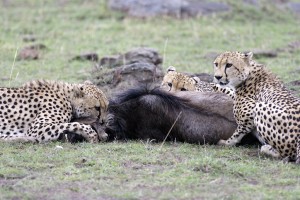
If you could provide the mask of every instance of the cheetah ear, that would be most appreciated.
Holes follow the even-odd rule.
[[[199,83],[201,81],[199,77],[195,76],[196,77],[191,77],[197,82],[195,83]]]
[[[253,56],[253,52],[246,52],[248,53],[243,53],[243,58],[246,59],[251,60]]]
[[[167,72],[174,71],[176,71],[176,68],[172,66],[170,66],[167,68]]]
[[[84,89],[84,85],[80,84],[79,86],[74,88],[74,97],[77,98],[81,98],[85,96]]]
[[[88,85],[93,85],[93,83],[89,80],[87,80],[83,82],[85,83],[83,84]]]

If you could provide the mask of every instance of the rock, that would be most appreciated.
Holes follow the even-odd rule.
[[[119,56],[107,56],[102,58],[101,57],[100,63],[99,63],[101,67],[112,68],[118,65],[118,62],[117,64]]]
[[[116,10],[124,12],[128,14],[129,16],[145,18],[143,17],[153,17],[159,15],[171,15],[179,17],[180,16],[181,6],[182,4],[186,4],[184,0],[163,0],[165,1],[157,0],[109,0],[109,6],[112,10]]]
[[[277,54],[277,50],[267,50],[255,49],[250,51],[254,52],[253,53],[255,58],[267,57],[270,58],[277,57],[278,53]],[[205,53],[204,58],[214,61],[213,60],[219,55],[220,55],[221,51],[220,53],[214,52],[210,52],[206,54]],[[248,51],[243,51],[246,52],[250,52]]]
[[[300,80],[294,80],[296,81],[289,82],[288,85],[296,86],[300,86]]]
[[[100,66],[108,68],[113,68],[122,65],[127,65],[135,63],[152,63],[155,65],[161,64],[162,63],[162,59],[158,54],[156,50],[148,48],[138,48],[121,55],[107,56],[101,58],[100,62]]]
[[[201,81],[208,82],[213,82],[213,75],[206,73],[193,73],[185,72],[181,72],[181,73],[186,75],[190,77],[199,77]]]
[[[271,50],[252,50],[253,53],[255,58],[267,57],[270,58],[277,57],[277,51]]]
[[[79,55],[78,55],[71,59],[74,60],[78,60],[85,61],[83,60],[93,61],[97,61],[99,60],[98,55],[99,54],[93,53],[87,53]]]
[[[276,49],[277,52],[285,52],[294,53],[294,52],[299,50],[300,48],[300,41],[294,41],[290,43],[284,47]]]
[[[204,57],[205,58],[212,61],[216,59],[216,58],[221,52],[220,53],[216,52],[209,52],[205,54]]]
[[[300,3],[298,2],[291,2],[287,4],[288,8],[294,13],[298,15],[300,15]]]
[[[151,84],[158,85],[162,80],[164,74],[161,67],[162,61],[161,57],[156,50],[149,48],[137,48],[126,53],[120,55],[110,56],[106,56],[100,59],[99,65],[102,66],[93,71],[93,82],[97,84],[104,92],[108,97],[121,91],[127,89],[134,87],[141,84]]]
[[[187,16],[194,17],[198,16],[211,14],[213,13],[217,13],[221,12],[230,11],[231,8],[230,7],[228,4],[220,2],[191,2],[186,5],[182,7],[182,11],[181,15],[185,17]]]
[[[259,0],[243,0],[244,3],[247,4],[255,6],[258,6],[259,4]]]
[[[18,54],[17,59],[20,60],[35,60],[40,58],[41,51],[39,51],[46,48],[46,46],[42,44],[36,44],[34,45],[27,46],[21,49]]]
[[[109,5],[108,3],[110,9],[120,11],[125,13],[130,16],[144,18],[159,16],[166,15],[173,16],[178,18],[185,17],[194,17],[199,15],[203,15],[220,12],[229,11],[230,7],[228,4],[219,2],[210,2],[186,0],[126,0],[109,0]]]
[[[205,73],[197,73],[193,75],[199,77],[201,81],[209,82],[213,82],[213,75]]]
[[[34,35],[24,35],[23,37],[23,41],[26,42],[33,42],[37,40],[37,37]]]
[[[286,84],[286,86],[290,89],[297,95],[300,97],[300,80],[294,80],[296,81],[292,81]]]

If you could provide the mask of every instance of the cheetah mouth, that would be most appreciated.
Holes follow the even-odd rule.
[[[219,82],[219,84],[223,86],[228,84],[228,82]]]

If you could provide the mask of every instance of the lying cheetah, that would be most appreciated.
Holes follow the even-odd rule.
[[[102,91],[90,83],[78,84],[71,84],[53,81],[32,81],[18,88],[0,88],[0,140],[9,141],[19,141],[44,142],[58,139],[66,130],[82,136],[89,142],[97,142],[106,138],[108,134],[104,133],[99,135],[89,126],[76,122],[70,123],[72,118],[91,117],[99,118],[103,124],[105,119],[108,105],[108,101]]]
[[[226,145],[234,145],[240,142],[241,138],[256,128],[258,132],[258,138],[266,144],[260,148],[262,152],[277,158],[285,158],[288,160],[295,160],[298,165],[300,162],[300,100],[284,87],[283,83],[274,75],[265,68],[265,66],[258,64],[252,59],[253,53],[225,52],[218,56],[214,62],[214,78],[215,82],[221,85],[232,88],[235,92],[234,103],[234,116],[238,123],[238,127],[230,138],[225,141],[220,139],[219,144]]]
[[[217,84],[201,81],[199,77],[191,77],[182,73],[176,71],[175,67],[171,66],[169,67],[168,67],[166,75],[165,75],[161,84],[161,88],[167,91],[173,92],[180,91],[188,91],[209,92],[220,92],[224,93],[233,98],[234,94],[234,91],[228,88],[225,88],[221,87]]]

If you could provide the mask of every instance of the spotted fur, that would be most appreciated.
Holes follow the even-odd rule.
[[[278,158],[287,158],[290,160],[296,160],[297,163],[300,163],[300,99],[294,96],[275,75],[270,72],[262,65],[255,62],[252,58],[253,53],[225,52],[217,57],[214,63],[214,78],[215,82],[221,85],[229,87],[235,90],[234,105],[234,115],[238,125],[237,129],[227,141],[221,140],[218,144],[229,145],[234,145],[240,142],[241,138],[256,128],[258,132],[259,139],[265,144],[261,150],[262,152]]]
[[[108,101],[102,91],[90,83],[78,84],[70,84],[61,82],[40,80],[29,82],[18,88],[0,88],[0,140],[9,141],[19,141],[44,142],[58,139],[66,130],[82,136],[89,142],[97,142],[106,138],[107,134],[98,135],[89,125],[85,125],[77,122],[70,122],[72,118],[93,117],[99,118],[103,123],[105,119],[108,105]]]
[[[230,89],[222,87],[220,85],[212,83],[209,83],[202,81],[197,77],[191,77],[182,73],[176,71],[175,67],[171,66],[167,69],[167,72],[162,81],[161,86],[164,90],[172,92],[183,91],[188,91],[209,92],[220,92],[224,93],[233,98],[234,94],[234,93],[235,92]]]

